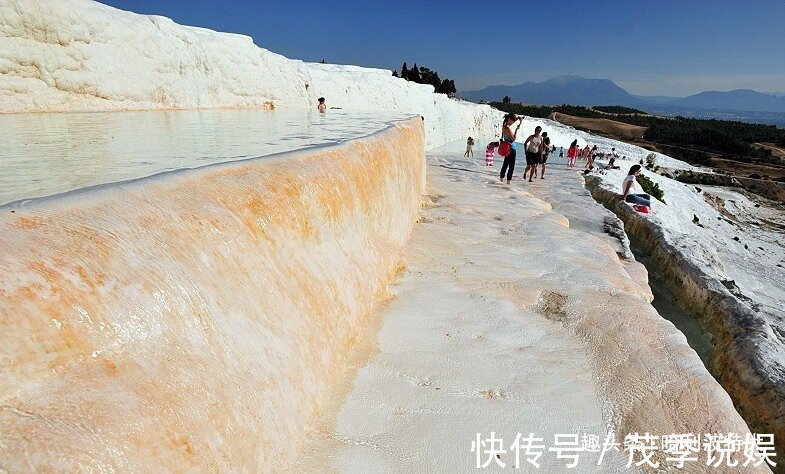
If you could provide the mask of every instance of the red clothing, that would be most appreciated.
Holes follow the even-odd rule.
[[[569,148],[567,156],[569,158],[573,158],[577,156],[578,147],[576,146],[574,146]]]

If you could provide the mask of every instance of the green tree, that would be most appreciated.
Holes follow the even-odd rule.
[[[620,106],[593,106],[592,109],[612,114],[637,114],[648,115],[647,113],[641,110],[628,107]]]
[[[664,191],[659,187],[658,183],[653,182],[653,181],[645,175],[641,174],[636,177],[636,180],[641,186],[646,193],[654,197],[664,203],[667,203],[664,199]]]
[[[509,96],[505,96],[502,101],[503,104],[510,104],[511,102],[511,98]]]
[[[418,84],[421,80],[421,77],[416,62],[414,65],[409,71],[408,79],[413,82],[417,82]]]
[[[420,77],[420,83],[425,84],[429,84],[433,86],[435,91],[437,91],[442,82],[439,77],[437,72],[433,71],[426,67],[419,67]]]
[[[443,93],[448,95],[455,94],[457,91],[454,81],[450,79],[443,79],[439,76],[438,72],[427,67],[418,67],[416,62],[410,69],[405,61],[401,68],[400,74],[395,70],[392,71],[392,76],[399,77],[414,82],[422,84],[427,84],[431,85],[436,93]]]
[[[437,90],[438,93],[442,93],[451,96],[457,92],[454,81],[450,79],[443,79]]]

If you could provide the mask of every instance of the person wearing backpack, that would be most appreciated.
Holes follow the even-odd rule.
[[[499,154],[504,157],[500,175],[500,181],[504,183],[505,172],[507,179],[507,185],[511,182],[515,165],[516,151],[515,139],[517,138],[517,133],[521,126],[523,117],[517,118],[515,114],[509,113],[505,115],[503,122],[501,142],[499,148]],[[510,128],[517,120],[519,122],[514,132]]]
[[[542,128],[537,126],[533,134],[528,137],[524,143],[527,165],[523,176],[525,181],[526,173],[530,172],[529,182],[531,182],[537,170],[537,164],[539,163],[541,155],[543,143],[542,136],[540,135]]]

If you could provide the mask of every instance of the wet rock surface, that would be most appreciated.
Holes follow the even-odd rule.
[[[619,433],[747,432],[747,427],[733,407],[729,397],[709,374],[681,334],[651,308],[645,270],[639,263],[619,258],[620,241],[604,231],[604,216],[611,213],[592,200],[577,173],[555,173],[533,185],[513,181],[511,186],[498,184],[498,167],[489,169],[444,153],[429,156],[429,195],[443,195],[436,206],[429,206],[405,253],[406,269],[385,316],[379,337],[380,352],[359,372],[347,396],[336,404],[334,425],[328,423],[307,449],[319,459],[329,458],[334,468],[349,471],[360,460],[391,471],[472,471],[474,459],[464,455],[479,426],[505,437],[523,427],[548,438],[552,433],[612,429]],[[623,470],[626,459],[607,460],[602,466],[580,463],[581,472]],[[550,458],[542,470],[561,473],[565,466]],[[711,471],[702,460],[690,466],[693,472]],[[544,200],[545,193],[563,199]],[[567,219],[568,211],[581,218]]]
[[[775,335],[785,333],[785,315],[757,302],[742,291],[735,279],[718,278],[709,271],[712,267],[699,264],[684,248],[671,242],[662,229],[652,220],[636,212],[619,200],[618,195],[602,186],[600,177],[587,178],[587,185],[595,199],[614,211],[624,221],[626,233],[649,253],[652,263],[664,275],[671,291],[678,292],[685,309],[705,322],[714,342],[714,348],[709,357],[709,369],[733,398],[734,403],[754,431],[774,434],[779,454],[785,450],[785,347],[782,339]]]

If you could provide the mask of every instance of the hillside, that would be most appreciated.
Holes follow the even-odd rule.
[[[513,86],[495,85],[480,90],[460,92],[459,96],[475,101],[501,101],[506,95],[513,102],[547,105],[572,104],[589,106],[594,105],[618,105],[636,107],[647,111],[673,115],[708,115],[718,118],[736,111],[756,112],[762,115],[756,119],[768,123],[783,123],[785,119],[778,115],[785,114],[785,97],[744,89],[728,91],[707,91],[681,98],[665,96],[641,96],[632,94],[608,79],[588,79],[576,76],[562,76],[540,82],[528,82]],[[777,114],[772,117],[766,114]]]
[[[646,127],[642,126],[634,125],[605,118],[590,118],[573,116],[558,112],[554,112],[550,118],[563,124],[602,135],[607,137],[641,145],[643,137]]]
[[[754,144],[772,150],[774,163],[740,161],[726,154],[715,152],[707,152],[696,155],[694,150],[680,145],[654,141],[645,138],[647,127],[630,124],[606,118],[581,117],[555,112],[549,117],[559,122],[587,132],[593,133],[616,140],[620,140],[650,150],[681,159],[689,163],[710,168],[733,177],[742,178],[738,183],[744,189],[774,200],[785,202],[785,188],[777,181],[785,181],[785,150],[772,144]]]
[[[105,150],[121,154],[123,163],[149,159],[167,165],[170,154],[194,156],[194,165],[0,205],[0,472],[474,472],[470,441],[478,455],[487,447],[481,437],[515,439],[516,430],[561,444],[557,433],[579,433],[622,446],[632,433],[773,433],[785,440],[781,344],[769,336],[783,326],[767,313],[785,298],[766,278],[782,281],[785,272],[771,256],[781,254],[780,241],[732,239],[738,233],[692,187],[655,174],[668,196],[649,216],[669,233],[653,243],[672,243],[683,259],[668,266],[707,269],[698,284],[682,285],[680,295],[701,305],[703,286],[723,292],[740,318],[717,318],[719,328],[729,321],[735,324],[718,347],[728,392],[711,375],[684,335],[652,307],[653,296],[643,264],[635,260],[621,221],[588,195],[586,177],[559,165],[555,156],[546,180],[500,184],[498,171],[477,156],[460,159],[469,134],[481,144],[498,132],[502,111],[451,99],[429,87],[394,78],[387,70],[305,63],[257,47],[248,37],[183,26],[161,16],[137,15],[85,0],[0,0],[0,110],[11,125],[3,141],[17,143],[18,154],[34,163],[40,158],[23,145],[47,141],[53,155],[80,142],[99,126],[88,122],[132,115],[145,123],[114,128],[137,138],[131,144],[115,133],[93,142],[101,154],[73,171],[111,177]],[[201,151],[177,131],[175,116],[186,115],[207,140],[239,145],[231,132],[239,120],[251,120],[239,108],[269,114],[276,125],[242,133],[266,143],[204,163]],[[549,132],[553,145],[592,142],[630,157],[629,164],[647,157],[648,151],[543,119],[522,120],[519,141],[538,125]],[[622,472],[627,452],[610,449],[604,465],[587,456],[578,472]],[[362,112],[402,114],[380,128],[362,131],[341,118]],[[157,115],[172,148],[146,149],[135,161],[126,151],[155,141],[144,133]],[[304,143],[310,126],[344,131],[330,142]],[[563,472],[564,460],[548,449],[542,472]],[[261,155],[266,146],[302,139],[303,148]],[[0,164],[9,182],[29,174],[29,167]],[[710,472],[705,453],[698,453],[690,472]],[[765,143],[780,141],[749,126],[748,136]],[[512,464],[512,448],[487,458]],[[322,114],[313,108],[324,95],[331,107]],[[658,163],[692,168],[671,158],[658,156]],[[755,408],[748,427],[738,410]],[[604,125],[630,131],[655,125]],[[623,171],[610,170],[617,190]],[[293,133],[274,137],[278,125]],[[30,115],[45,126],[28,127]],[[315,453],[314,465],[298,465]],[[744,472],[768,472],[765,465]]]
[[[672,100],[664,103],[664,105],[679,107],[687,107],[705,109],[747,110],[752,111],[785,113],[785,97],[780,97],[751,90],[743,89],[730,91],[709,91],[703,92],[686,97]]]
[[[507,95],[514,102],[519,102],[541,104],[557,104],[566,103],[582,105],[634,105],[639,102],[636,98],[610,80],[606,79],[587,79],[576,76],[562,76],[541,82],[529,82],[512,86],[492,86],[476,91],[468,91],[460,93],[460,96],[470,100],[481,101],[498,101]]]

